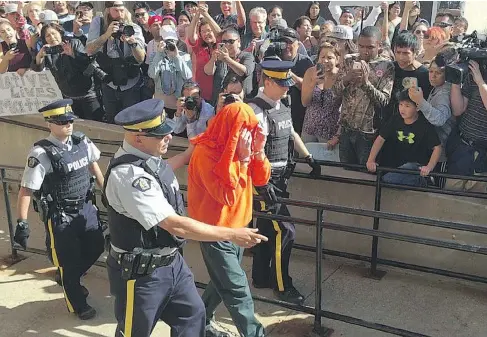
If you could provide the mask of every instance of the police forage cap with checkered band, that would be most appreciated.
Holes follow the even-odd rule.
[[[42,113],[46,121],[70,121],[78,118],[73,114],[71,106],[74,102],[70,99],[63,99],[54,102],[38,110],[38,112]]]
[[[115,123],[122,126],[126,131],[140,132],[144,132],[151,135],[158,136],[163,136],[172,133],[173,129],[173,124],[171,119],[167,119],[164,109],[164,102],[159,99],[148,99],[125,109],[118,113],[115,118]]]
[[[290,61],[283,61],[278,57],[270,57],[264,59],[261,64],[262,69],[263,73],[274,80],[279,86],[286,87],[290,87],[296,84],[292,78],[290,69],[294,66],[294,62]]]

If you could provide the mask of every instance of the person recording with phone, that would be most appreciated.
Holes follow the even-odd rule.
[[[166,112],[169,118],[173,118],[177,107],[177,100],[181,95],[184,82],[192,78],[191,61],[190,55],[179,50],[177,46],[178,37],[175,29],[171,26],[163,26],[159,29],[162,40],[156,43],[156,52],[150,55],[148,76],[154,80],[155,84],[155,89],[154,98],[164,100]]]
[[[75,37],[79,39],[85,46],[87,39],[90,26],[93,19],[93,4],[90,2],[81,2],[76,6],[75,17],[73,20],[67,21],[62,24],[63,28],[67,33],[67,34]]]
[[[206,130],[209,120],[215,115],[215,111],[214,107],[204,100],[201,96],[201,90],[198,84],[192,81],[186,81],[182,88],[182,97],[179,98],[177,102],[177,109],[174,115],[174,120],[175,124],[174,129],[174,133],[179,136],[186,136],[190,139],[202,133]]]
[[[29,69],[32,62],[32,57],[25,40],[21,39],[17,39],[16,31],[9,21],[5,19],[0,19],[0,37],[2,41],[0,45],[0,74],[8,72],[16,72],[21,76]]]
[[[62,93],[64,98],[69,98],[73,100],[71,107],[75,115],[84,119],[92,119],[103,114],[102,107],[97,98],[94,86],[94,76],[98,76],[101,81],[106,74],[98,69],[92,69],[92,60],[87,54],[81,40],[67,36],[61,26],[55,23],[50,23],[42,27],[40,38],[43,44],[35,59],[33,70],[37,71],[41,71],[46,68],[50,70],[58,85]]]
[[[104,17],[95,17],[90,26],[86,48],[87,54],[91,56],[97,54],[97,61],[101,69],[110,76],[111,82],[102,84],[103,102],[106,112],[105,120],[112,124],[117,113],[125,108],[138,103],[141,99],[141,87],[142,83],[141,64],[145,58],[145,44],[143,35],[140,27],[132,23],[130,14],[122,1],[106,1]]]

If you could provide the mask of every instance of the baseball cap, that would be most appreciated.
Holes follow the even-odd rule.
[[[177,25],[177,22],[175,18],[173,17],[175,16],[170,15],[166,15],[162,17],[162,21],[169,19],[169,20],[173,21],[174,24]]]
[[[148,23],[149,27],[153,25],[155,23],[162,23],[163,20],[161,16],[159,15],[153,15],[155,16],[150,16],[148,20]]]
[[[276,19],[271,21],[269,26],[270,26],[271,30],[273,28],[284,29],[288,28],[287,21],[282,18],[278,18]]]
[[[123,7],[124,5],[123,1],[105,1],[105,7],[106,9],[114,7]]]
[[[4,8],[5,8],[5,14],[7,14],[16,13],[18,10],[18,5],[15,3],[10,3],[6,4]]]
[[[337,39],[344,40],[353,40],[353,30],[351,27],[343,25],[336,25],[333,29],[332,34],[331,32],[330,37]]]
[[[160,33],[163,40],[178,40],[178,37],[175,28],[169,25],[165,25],[161,27]]]
[[[290,42],[294,42],[299,39],[299,35],[298,34],[295,30],[291,28],[288,28],[281,31],[281,38],[284,40],[289,40]]]
[[[87,7],[93,10],[94,6],[91,2],[79,2],[76,6],[76,8],[83,7]]]
[[[47,24],[53,22],[58,22],[59,20],[56,13],[54,11],[50,10],[44,10],[39,14],[39,18],[42,23]]]

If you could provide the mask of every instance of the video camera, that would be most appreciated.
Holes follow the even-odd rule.
[[[264,58],[276,56],[282,59],[282,50],[285,50],[287,47],[287,43],[283,39],[283,29],[279,27],[272,28],[269,33],[268,37],[263,43],[261,48],[264,54]]]
[[[126,25],[122,22],[118,21],[119,25],[118,24],[119,29],[118,31],[112,34],[112,37],[116,39],[120,39],[122,35],[124,35],[128,37],[133,36],[135,33],[134,27],[131,25]]]
[[[464,36],[459,47],[456,48],[459,55],[459,59],[457,63],[452,65],[446,65],[445,74],[445,78],[447,82],[455,84],[463,84],[469,73],[469,61],[472,60],[476,61],[479,65],[482,74],[486,74],[487,64],[487,41],[486,36],[478,34],[475,30],[471,35]]]

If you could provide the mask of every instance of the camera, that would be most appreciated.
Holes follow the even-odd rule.
[[[111,35],[113,36],[111,37],[119,39],[122,35],[129,37],[133,36],[135,33],[134,27],[131,25],[126,25],[122,22],[119,22],[119,26],[118,24],[119,30]]]
[[[186,97],[184,100],[184,108],[188,109],[189,110],[194,111],[196,108],[198,104],[198,103],[197,99],[191,96],[190,97]]]
[[[236,102],[236,99],[234,95],[235,94],[229,93],[222,96],[224,100],[223,103],[225,105],[231,104]]]
[[[457,84],[463,84],[469,74],[469,61],[472,60],[476,61],[479,65],[482,74],[486,73],[487,67],[487,44],[485,36],[480,36],[475,30],[472,34],[463,38],[461,46],[457,50],[459,57],[457,64],[446,65],[445,70],[445,80],[450,83]]]
[[[48,54],[59,54],[63,52],[63,46],[61,45],[55,45],[57,46],[47,47],[45,49],[45,53]]]
[[[110,76],[106,72],[101,69],[99,65],[96,61],[92,61],[83,72],[83,76],[89,77],[93,76],[100,80],[103,83],[107,83],[111,82],[111,80]]]
[[[9,45],[9,50],[13,50],[17,49],[18,45],[17,43],[12,43],[10,44]]]
[[[172,40],[169,40],[165,41],[166,46],[165,48],[170,51],[173,52],[176,50],[176,45],[174,41]]]
[[[280,28],[274,28],[269,32],[268,39],[263,42],[262,47],[264,54],[264,58],[276,56],[282,59],[282,50],[285,50],[287,47],[287,42],[283,41],[283,37],[282,32]]]

